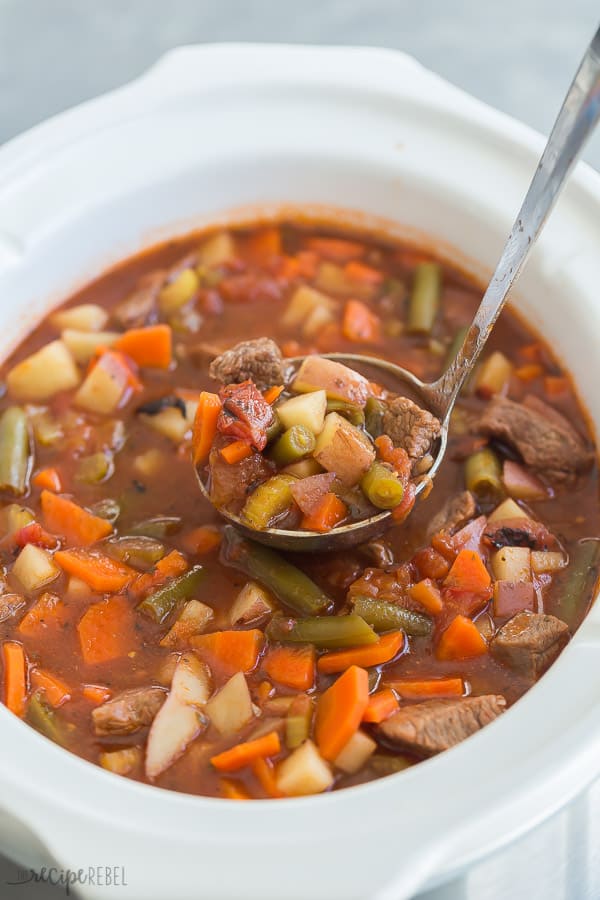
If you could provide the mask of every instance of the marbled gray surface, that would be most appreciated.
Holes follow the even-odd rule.
[[[580,57],[600,18],[600,6],[593,0],[457,0],[272,0],[0,0],[0,143],[58,111],[117,86],[141,73],[169,48],[185,43],[220,41],[252,41],[376,45],[402,49],[459,86],[544,132],[549,129]],[[0,858],[0,900],[54,900],[65,893],[42,885],[10,886],[7,882],[16,880],[16,869]],[[585,158],[600,169],[600,136],[591,143]]]

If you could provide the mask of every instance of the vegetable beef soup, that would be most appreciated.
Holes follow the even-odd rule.
[[[456,268],[390,239],[329,227],[288,222],[208,232],[160,245],[114,268],[52,312],[3,365],[0,407],[0,623],[2,699],[9,709],[51,740],[114,773],[169,789],[232,799],[293,797],[346,787],[397,772],[456,744],[499,716],[537,681],[562,650],[588,610],[595,590],[600,528],[595,448],[572,384],[548,346],[509,311],[504,313],[452,417],[448,454],[428,498],[414,503],[414,483],[427,476],[436,429],[416,408],[355,372],[333,373],[321,357],[334,351],[387,357],[429,381],[439,376],[454,354],[480,300],[481,288]],[[276,524],[323,533],[381,509],[391,509],[393,524],[380,538],[343,554],[282,555],[242,537],[200,493],[195,469],[209,483],[215,505],[232,510],[260,529]],[[285,380],[285,358],[309,354],[309,363],[292,385]]]

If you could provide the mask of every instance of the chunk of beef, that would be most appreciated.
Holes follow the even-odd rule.
[[[411,460],[419,460],[427,454],[433,442],[440,435],[441,425],[439,420],[428,411],[422,408],[406,397],[397,396],[387,402],[383,418],[383,430],[391,439],[395,445],[404,448]]]
[[[101,735],[127,735],[151,724],[166,698],[167,694],[164,689],[157,687],[144,687],[125,691],[93,710],[92,717],[96,734]]]
[[[480,431],[504,441],[519,452],[524,462],[537,472],[546,474],[555,481],[567,481],[588,467],[593,462],[593,454],[569,421],[554,409],[536,397],[529,395],[522,404],[503,397],[495,397],[485,411],[480,422]]]
[[[524,611],[514,616],[499,630],[491,642],[491,651],[497,659],[516,671],[532,679],[538,678],[554,661],[569,640],[569,630],[567,624],[552,615]]]
[[[430,521],[427,530],[428,539],[440,532],[452,534],[463,526],[476,515],[476,503],[473,495],[470,491],[465,490],[449,498],[438,512]]]
[[[139,287],[128,297],[113,309],[112,318],[117,324],[126,329],[142,327],[151,321],[156,310],[158,295],[166,277],[166,271],[157,271],[150,274],[140,281]]]
[[[256,453],[234,464],[227,463],[223,458],[218,449],[212,449],[210,456],[210,495],[212,503],[218,508],[230,508],[232,504],[242,505],[249,494],[260,484],[267,480],[275,472],[275,467],[260,454]]]
[[[555,536],[551,534],[543,524],[531,519],[519,517],[514,517],[495,521],[486,527],[483,537],[483,543],[498,549],[508,546],[529,548],[533,550],[554,550],[558,548],[558,542]]]
[[[418,756],[429,757],[454,746],[497,718],[504,710],[506,702],[502,695],[484,695],[459,699],[433,700],[403,707],[378,727],[377,732],[382,742],[398,750],[413,753]]]
[[[218,356],[211,363],[209,373],[212,378],[226,384],[236,384],[251,380],[260,390],[284,383],[284,369],[281,351],[274,341],[268,338],[260,338],[255,340],[242,342]]]
[[[220,434],[247,441],[258,451],[262,451],[267,443],[267,431],[274,421],[273,410],[261,393],[250,380],[238,385],[233,384],[221,389],[220,396],[223,402],[223,406],[217,422],[217,429]]]

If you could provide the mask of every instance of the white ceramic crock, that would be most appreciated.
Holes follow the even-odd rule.
[[[5,353],[50,306],[112,262],[164,236],[180,233],[246,204],[267,212],[280,204],[325,204],[364,212],[363,223],[381,217],[431,236],[443,250],[451,246],[487,271],[493,266],[544,143],[538,135],[470,98],[400,54],[379,50],[245,45],[186,48],[171,53],[140,81],[48,122],[0,149],[0,352]],[[59,749],[0,707],[0,846],[21,862],[35,865],[52,858],[59,867],[125,866],[127,888],[85,887],[83,897],[174,898],[324,900],[397,900],[448,878],[543,821],[592,781],[600,770],[600,609],[594,610],[558,662],[539,684],[494,724],[455,749],[399,775],[336,794],[299,800],[239,804],[170,793],[119,779]],[[518,287],[527,316],[552,342],[575,376],[596,428],[600,422],[596,350],[600,324],[600,179],[587,167],[579,166]]]

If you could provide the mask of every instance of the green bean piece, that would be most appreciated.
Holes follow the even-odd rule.
[[[404,488],[396,473],[387,465],[379,461],[375,461],[363,477],[361,481],[361,487],[370,502],[379,509],[393,509],[401,503],[404,493]]]
[[[110,539],[103,544],[103,550],[112,558],[141,570],[148,571],[161,559],[165,556],[165,546],[156,539],[145,536],[124,536]]]
[[[294,501],[290,486],[297,480],[289,474],[281,473],[270,478],[265,482],[257,487],[248,498],[241,514],[241,518],[246,524],[255,529],[261,530],[270,526],[275,519],[292,507]]]
[[[450,345],[449,345],[446,357],[446,367],[452,363],[456,357],[463,343],[469,328],[465,326],[459,329],[455,334]]]
[[[571,553],[568,567],[558,576],[553,581],[545,607],[545,611],[554,615],[566,623],[573,633],[581,622],[595,596],[600,574],[600,539],[590,539],[578,542]]]
[[[417,636],[424,636],[430,634],[432,627],[432,623],[429,617],[425,615],[406,608],[394,603],[365,596],[357,596],[353,598],[354,612],[361,617],[378,632],[399,629],[404,630],[408,635]]]
[[[311,699],[305,695],[300,695],[293,700],[289,708],[286,719],[285,734],[285,738],[288,749],[292,750],[298,747],[309,738],[312,723],[313,709],[313,705]]]
[[[487,446],[467,458],[465,462],[465,481],[467,489],[479,497],[497,497],[503,493],[502,470],[500,460],[494,451]]]
[[[432,262],[418,264],[415,270],[413,285],[409,303],[408,320],[408,332],[417,333],[429,334],[432,330],[439,308],[441,293],[441,279],[442,273],[439,264]]]
[[[282,426],[279,418],[276,412],[277,411],[273,411],[273,418],[272,422],[268,427],[266,431],[267,439],[267,444],[270,444],[277,438],[282,434]]]
[[[181,601],[193,598],[205,577],[206,573],[201,565],[196,565],[188,572],[172,580],[141,601],[137,608],[141,612],[159,624],[163,623]]]
[[[353,613],[348,615],[334,616],[320,616],[294,620],[281,616],[274,616],[265,631],[269,639],[287,643],[310,643],[319,649],[332,650],[365,645],[373,643],[378,640],[377,634],[361,616]]]
[[[277,440],[269,454],[273,462],[280,468],[298,461],[309,455],[314,451],[316,443],[315,435],[305,426],[297,424],[287,429]]]
[[[136,536],[144,536],[159,539],[163,539],[178,532],[182,524],[182,520],[178,517],[157,516],[140,522],[128,529],[130,534]]]
[[[66,737],[54,710],[43,700],[39,692],[32,694],[27,707],[26,721],[40,733],[49,739],[63,747],[67,745]]]
[[[79,481],[88,484],[100,484],[107,480],[114,472],[114,461],[111,453],[102,451],[82,458],[79,462],[77,469],[76,478]]]
[[[365,428],[369,435],[374,439],[383,434],[383,418],[385,410],[385,404],[377,398],[370,396],[366,402],[364,413],[365,413]]]
[[[243,538],[233,526],[224,526],[220,559],[223,564],[242,571],[245,575],[263,584],[278,600],[292,611],[301,615],[313,615],[327,611],[333,606],[331,598],[305,574],[277,553],[265,547]]]
[[[381,753],[377,753],[372,756],[368,762],[368,767],[379,777],[391,775],[404,770],[415,763],[408,757],[401,754],[395,755]]]
[[[344,417],[354,425],[358,427],[365,425],[365,414],[362,408],[354,404],[338,400],[328,399],[326,409],[327,415],[331,412],[335,412]]]
[[[93,514],[101,518],[105,519],[113,524],[120,518],[121,510],[119,503],[115,500],[110,498],[106,498],[93,505],[90,509]]]
[[[27,415],[22,408],[14,406],[6,409],[0,418],[0,490],[10,492],[15,495],[24,495],[28,489],[31,464],[30,443]]]

